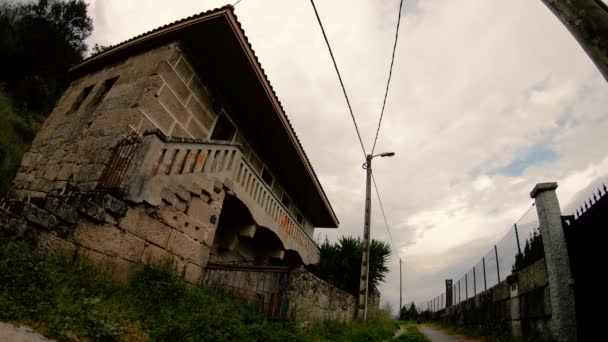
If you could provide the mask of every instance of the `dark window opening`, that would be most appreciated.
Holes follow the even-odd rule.
[[[236,132],[236,128],[234,126],[226,116],[222,114],[220,114],[217,119],[217,121],[210,139],[215,140],[232,141],[234,136]]]
[[[303,225],[304,224],[304,220],[303,216],[299,213],[296,214],[296,219],[299,224],[300,222],[300,225]]]
[[[84,88],[75,101],[68,112],[68,114],[72,113],[77,112],[82,104],[86,99],[89,95],[94,87],[94,85],[87,86],[89,87]]]
[[[264,181],[264,182],[270,186],[272,186],[273,181],[273,177],[272,175],[266,167],[265,167],[262,172],[262,178]]]
[[[1,166],[5,158],[5,152],[2,150],[0,150],[0,164]]]
[[[287,208],[289,208],[290,203],[290,199],[288,197],[285,193],[283,193],[281,201],[283,205]]]
[[[87,112],[91,112],[97,108],[97,106],[101,103],[115,83],[117,81],[118,77],[113,77],[115,78],[108,79],[103,83],[101,87],[97,92],[94,97],[90,102],[87,107]]]

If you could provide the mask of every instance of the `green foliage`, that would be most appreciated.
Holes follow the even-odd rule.
[[[22,155],[27,149],[31,141],[40,127],[44,119],[41,115],[28,111],[21,111],[17,110],[13,100],[0,89],[0,133],[0,167],[0,198],[8,191],[9,186],[15,175],[20,164]]]
[[[415,325],[408,325],[405,333],[394,339],[394,341],[409,342],[430,342],[430,340],[423,334],[419,331],[417,326]]]
[[[517,254],[512,270],[514,272],[520,271],[530,266],[544,257],[544,249],[541,235],[535,230],[531,237],[527,240],[523,251],[521,254]]]
[[[400,315],[400,319],[407,320],[417,320],[419,315],[416,307],[413,301],[410,305],[409,309],[405,306],[401,308]]]
[[[320,262],[318,266],[317,275],[321,278],[326,280],[335,286],[356,296],[359,290],[359,278],[360,274],[363,243],[360,238],[348,237],[341,237],[337,243],[331,243],[326,239],[320,246]],[[388,271],[387,263],[391,253],[391,249],[389,244],[378,240],[372,240],[370,247],[370,262],[369,271],[370,275],[369,284],[372,289],[376,290],[381,282],[383,282]]]
[[[254,309],[245,303],[226,298],[205,287],[188,286],[174,273],[169,265],[147,267],[135,275],[129,284],[118,284],[110,281],[102,271],[86,262],[74,263],[71,258],[48,259],[44,254],[32,251],[27,243],[1,238],[0,243],[0,321],[10,321],[28,324],[45,335],[60,341],[77,340],[108,341],[126,340],[131,341],[277,341],[381,341],[390,338],[397,326],[388,313],[384,312],[370,318],[366,326],[358,322],[349,324],[329,321],[317,323],[307,331],[299,331],[292,327],[276,322],[262,320]]]
[[[328,321],[318,322],[309,330],[305,336],[305,341],[384,341],[390,339],[393,335],[398,326],[397,322],[391,318],[391,313],[388,311],[381,311],[376,314],[368,317],[367,325],[361,322],[345,323],[334,321]]]
[[[15,99],[18,105],[42,113],[48,113],[52,106],[67,84],[67,69],[82,60],[86,47],[84,40],[92,33],[92,21],[87,14],[87,5],[84,0],[39,0],[35,2],[23,2],[11,3],[0,0],[0,71],[0,81]]]

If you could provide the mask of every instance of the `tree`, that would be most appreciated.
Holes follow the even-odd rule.
[[[535,230],[533,234],[526,241],[524,249],[522,253],[516,255],[515,262],[512,267],[512,271],[515,272],[520,271],[540,260],[544,257],[544,248],[542,240],[542,236]]]
[[[400,319],[405,320],[417,320],[418,316],[418,312],[416,307],[414,303],[412,302],[408,310],[406,306],[403,306],[400,312]]]
[[[316,272],[319,277],[326,280],[330,283],[339,288],[356,296],[359,291],[359,282],[363,244],[361,238],[347,237],[342,237],[335,243],[331,243],[326,239],[320,247],[320,261]],[[388,271],[387,262],[391,254],[390,244],[373,239],[370,248],[369,282],[370,292],[377,290],[378,286],[383,282]]]
[[[0,72],[0,83],[5,84],[5,90],[11,94],[20,106],[27,106],[28,109],[47,114],[68,83],[67,72],[68,68],[80,62],[87,48],[84,41],[91,33],[93,28],[91,19],[87,14],[87,4],[82,0],[39,0],[34,3],[10,4],[0,1]]]

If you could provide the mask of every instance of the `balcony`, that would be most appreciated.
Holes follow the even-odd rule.
[[[160,192],[165,187],[178,184],[188,184],[187,182],[218,180],[228,189],[227,193],[233,195],[245,204],[257,225],[271,230],[280,240],[285,251],[296,251],[305,264],[313,264],[318,262],[320,253],[315,243],[305,232],[292,213],[282,203],[245,158],[239,145],[215,141],[166,137],[162,133],[155,131],[146,134],[137,150],[133,155],[129,173],[129,195],[133,200],[155,202],[149,198],[160,198]]]

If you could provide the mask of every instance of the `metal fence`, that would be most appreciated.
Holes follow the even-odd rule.
[[[136,133],[132,133],[120,141],[114,148],[112,155],[105,168],[100,178],[96,188],[99,190],[120,190],[122,183],[136,151],[142,141],[142,137]]]
[[[267,319],[276,320],[283,320],[286,316],[287,311],[286,294],[286,290],[289,272],[288,267],[278,266],[257,265],[237,263],[231,264],[208,264],[205,270],[202,282],[208,287],[226,296],[231,299],[240,300],[251,305],[253,310],[257,311],[260,316]]]
[[[504,280],[515,271],[529,265],[529,263],[541,258],[544,254],[539,228],[539,222],[534,203],[522,216],[490,250],[470,269],[459,279],[452,282],[452,303],[457,304],[475,296],[491,288]],[[421,304],[421,310],[435,312],[445,309],[447,300],[445,292]]]

